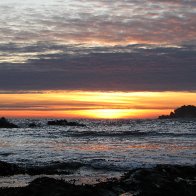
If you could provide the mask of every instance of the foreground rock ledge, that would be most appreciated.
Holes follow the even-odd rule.
[[[59,180],[54,179],[45,177],[34,180],[29,186],[21,188],[10,188],[0,189],[0,196],[39,196],[55,196],[53,195],[63,196],[67,195],[72,196],[78,196],[83,195],[88,196],[108,196],[127,195],[150,196],[195,196],[196,190],[196,166],[188,166],[166,165],[159,165],[153,168],[141,168],[132,170],[124,175],[120,180],[113,179],[106,182],[95,185],[76,185]]]

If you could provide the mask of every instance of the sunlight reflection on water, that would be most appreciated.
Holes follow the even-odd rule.
[[[52,127],[46,126],[46,120],[41,120],[37,122],[42,126],[35,128],[26,128],[26,120],[15,120],[14,122],[23,126],[20,128],[11,130],[9,129],[0,129],[0,156],[1,160],[9,162],[14,162],[22,164],[43,164],[55,162],[55,161],[64,162],[78,161],[87,164],[95,163],[98,158],[103,160],[96,163],[108,168],[125,169],[139,166],[140,165],[152,165],[160,163],[193,164],[195,163],[196,138],[196,121],[184,121],[150,120],[104,121],[96,121],[84,120],[80,122],[87,124],[87,127]]]

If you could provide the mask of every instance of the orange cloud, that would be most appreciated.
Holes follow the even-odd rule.
[[[192,92],[101,92],[79,91],[41,91],[43,92],[18,94],[0,94],[0,112],[1,116],[12,117],[34,117],[79,118],[107,118],[111,119],[116,118],[154,118],[162,114],[166,114],[178,106],[189,104],[195,104],[196,97],[196,93]]]

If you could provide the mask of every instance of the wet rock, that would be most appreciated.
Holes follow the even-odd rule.
[[[76,126],[85,127],[86,125],[76,122],[69,122],[66,120],[57,120],[53,121],[48,121],[47,125],[48,123],[48,125],[57,126]]]
[[[0,176],[9,176],[17,174],[21,174],[24,173],[24,170],[22,169],[18,166],[14,164],[4,162],[0,161]]]
[[[3,196],[31,196],[52,196],[56,195],[61,196],[89,196],[116,196],[119,194],[113,192],[109,190],[104,187],[99,186],[99,187],[87,185],[76,185],[64,182],[63,180],[56,180],[51,178],[45,177],[42,178],[39,178],[33,181],[29,186],[22,188],[20,188],[0,189],[0,195]]]
[[[15,164],[3,162],[4,161],[0,161],[0,176],[8,176],[20,174],[38,175],[45,174],[47,175],[60,174],[58,175],[62,174],[67,175],[73,173],[73,171],[78,169],[84,165],[78,162],[66,163],[55,163],[47,166],[43,166],[25,167],[21,167]]]
[[[2,117],[1,119],[0,117],[0,128],[18,128],[18,126],[14,124],[9,122],[6,118]]]
[[[0,196],[26,196],[45,195],[49,196],[58,195],[81,196],[79,195],[108,196],[126,195],[141,196],[195,196],[196,190],[196,166],[185,166],[159,165],[153,168],[140,168],[132,170],[124,175],[120,180],[115,179],[111,179],[106,182],[99,183],[95,185],[77,185],[70,183],[65,182],[62,180],[57,180],[50,178],[45,177],[37,179],[31,182],[29,186],[21,188],[8,188],[0,189]]]
[[[31,123],[27,126],[30,128],[34,128],[38,126],[34,123]]]
[[[59,126],[63,126],[67,125],[68,121],[66,120],[57,120],[53,121],[48,121],[48,123],[46,124],[54,126],[58,125]]]
[[[196,167],[182,166],[159,165],[158,166],[154,168],[144,169],[139,169],[132,171],[129,172],[122,181],[125,190],[131,191],[136,193],[137,191],[137,195],[153,196],[160,195],[160,196],[177,195],[192,196],[195,194],[196,190],[196,183],[195,179],[196,173]]]

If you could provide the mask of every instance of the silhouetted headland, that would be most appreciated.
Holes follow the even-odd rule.
[[[168,115],[163,115],[159,116],[159,119],[168,119],[183,118],[196,118],[196,106],[190,105],[186,105],[182,106],[174,110],[174,112],[172,112]]]
[[[54,121],[48,121],[47,125],[48,123],[48,125],[57,126],[76,126],[85,127],[86,125],[81,123],[75,122],[69,122],[66,120],[56,120]]]
[[[18,128],[18,126],[14,124],[9,122],[6,118],[2,117],[1,119],[0,117],[0,128]]]

